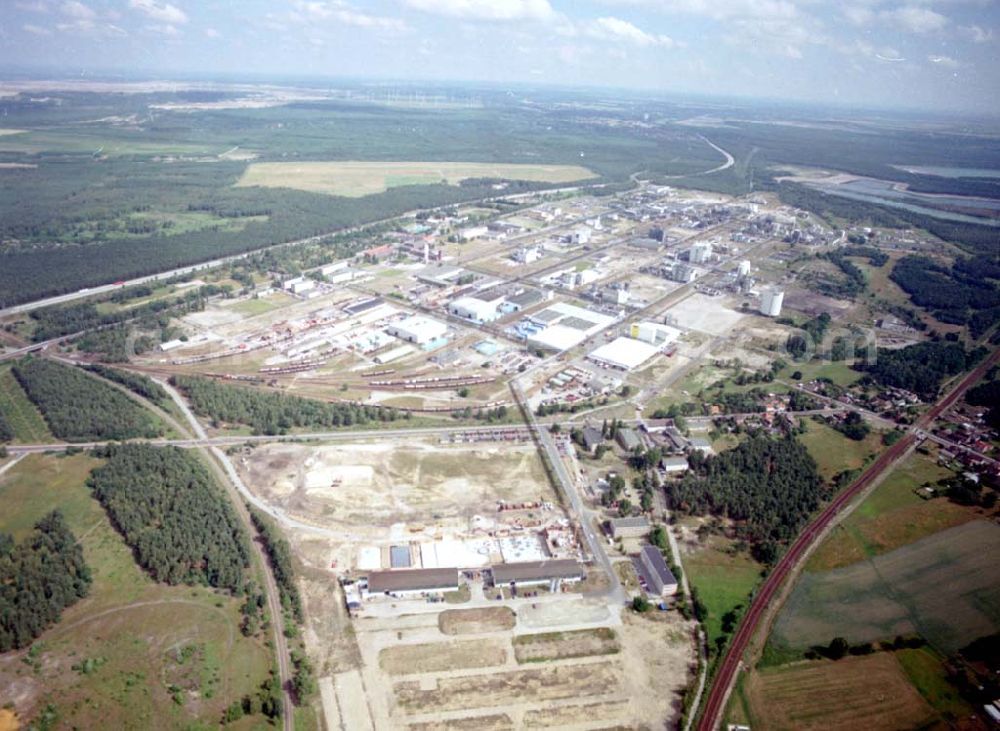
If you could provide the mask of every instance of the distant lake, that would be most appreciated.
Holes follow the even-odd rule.
[[[819,182],[806,183],[811,187],[827,193],[851,199],[898,208],[934,217],[940,219],[1000,227],[1000,200],[966,196],[925,194],[896,189],[893,182],[870,179],[859,179],[838,185]]]
[[[1000,179],[1000,169],[978,168],[949,167],[941,166],[912,166],[894,165],[896,169],[916,174],[937,176],[951,178],[979,178]]]

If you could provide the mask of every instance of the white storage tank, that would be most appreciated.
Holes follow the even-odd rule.
[[[761,293],[760,313],[767,316],[774,317],[780,316],[782,306],[783,302],[784,292],[781,290],[773,288],[764,288]]]

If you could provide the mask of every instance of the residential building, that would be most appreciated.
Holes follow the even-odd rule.
[[[675,595],[678,587],[678,582],[667,565],[660,550],[656,546],[646,545],[642,549],[639,555],[639,569],[646,582],[648,591],[653,594],[663,597]]]

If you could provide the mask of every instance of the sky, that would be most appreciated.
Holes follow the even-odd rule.
[[[667,92],[812,101],[871,108],[909,107],[949,113],[1000,114],[1000,0],[171,0],[0,0],[0,70],[18,68],[70,75],[109,73],[265,75],[371,78],[619,87]]]

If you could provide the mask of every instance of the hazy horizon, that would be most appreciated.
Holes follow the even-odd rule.
[[[657,92],[665,95],[861,107],[866,109],[935,112],[951,116],[998,115],[995,91],[1000,85],[995,29],[1000,13],[996,3],[973,0],[854,0],[833,7],[804,0],[593,0],[571,3],[554,0],[396,0],[307,2],[299,0],[194,3],[189,0],[37,0],[0,6],[0,66],[6,74],[177,78],[194,75],[209,80],[264,78],[382,83],[518,85],[552,88]]]

